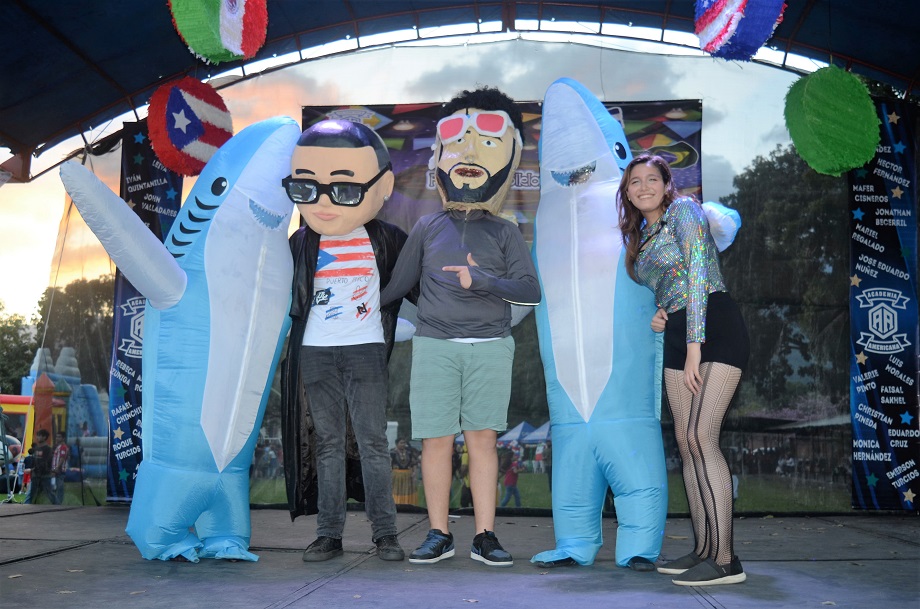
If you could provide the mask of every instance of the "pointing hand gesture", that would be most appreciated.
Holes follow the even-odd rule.
[[[472,280],[469,269],[470,266],[479,266],[474,260],[470,252],[467,257],[468,266],[446,266],[442,267],[442,271],[452,272],[456,272],[459,282],[464,289],[469,289],[472,283]]]

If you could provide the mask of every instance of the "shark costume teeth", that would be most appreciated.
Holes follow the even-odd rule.
[[[597,163],[593,162],[569,171],[557,171],[551,170],[550,173],[554,181],[563,186],[571,186],[584,183],[588,181],[594,173],[597,167]]]

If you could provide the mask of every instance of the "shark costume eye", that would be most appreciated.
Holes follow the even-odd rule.
[[[626,160],[628,153],[628,151],[622,143],[618,142],[615,145],[613,152],[620,160]]]
[[[215,179],[211,186],[211,191],[213,195],[218,196],[222,195],[226,191],[228,184],[227,179],[220,177]]]

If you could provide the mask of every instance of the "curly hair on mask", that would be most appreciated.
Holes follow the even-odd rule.
[[[521,137],[521,142],[524,142],[523,116],[513,99],[495,87],[484,86],[472,91],[464,90],[456,95],[442,107],[439,118],[443,118],[463,109],[475,108],[488,111],[503,111],[507,113]]]

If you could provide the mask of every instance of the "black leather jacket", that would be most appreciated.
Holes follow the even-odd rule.
[[[319,249],[320,235],[308,227],[302,227],[291,236],[289,241],[294,261],[293,293],[290,314],[292,322],[286,356],[282,364],[282,435],[287,497],[292,520],[298,516],[317,513],[317,487],[314,443],[312,439],[313,428],[299,371],[301,346],[312,302],[314,277]],[[382,290],[390,280],[392,271],[408,235],[396,226],[377,220],[372,220],[365,225],[375,256]],[[357,450],[349,423],[347,447],[346,487],[349,497],[364,501],[363,487]],[[381,318],[388,357],[392,351],[399,309],[402,301],[399,299],[381,308]],[[415,294],[409,294],[409,298],[414,301]]]

